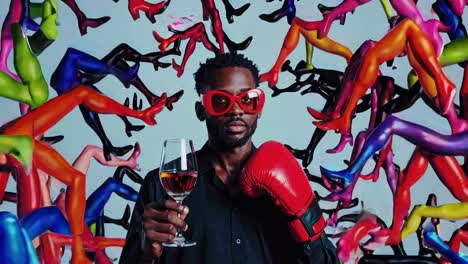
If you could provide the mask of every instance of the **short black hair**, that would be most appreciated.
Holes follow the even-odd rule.
[[[204,79],[208,76],[206,73],[217,69],[229,67],[242,67],[247,69],[251,72],[257,87],[259,84],[259,71],[257,67],[250,59],[246,58],[243,54],[237,53],[224,53],[218,54],[212,58],[208,58],[204,63],[200,63],[199,69],[194,73],[195,85],[195,89],[198,95],[200,95],[204,92],[201,87],[203,83],[205,85],[208,80]]]

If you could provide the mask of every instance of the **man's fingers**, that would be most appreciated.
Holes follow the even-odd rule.
[[[151,248],[152,252],[154,255],[155,256],[159,258],[162,254],[163,247],[162,247],[161,243],[155,242],[153,244],[152,242]]]
[[[175,226],[183,229],[186,225],[185,221],[175,212],[173,211],[170,211],[162,213],[161,212],[160,219],[165,220],[160,222],[162,222],[169,223],[175,225]]]
[[[182,205],[173,200],[163,200],[159,201],[150,203],[145,206],[145,211],[150,208],[159,211],[172,210],[176,211],[181,214],[188,214],[189,210],[187,206]]]
[[[182,215],[178,216],[178,213],[174,211],[165,211],[163,212],[150,209],[144,212],[143,217],[143,222],[146,223],[150,223],[154,225],[163,224],[171,224],[182,229],[184,229],[186,225],[185,221],[182,219],[186,217],[186,215]]]
[[[149,230],[146,232],[146,238],[149,242],[153,243],[156,242],[160,243],[161,242],[173,242],[173,240],[175,237],[175,235],[171,234],[164,233],[153,231],[155,230]]]
[[[176,232],[176,228],[173,224],[157,223],[157,224],[153,226],[153,230],[157,232],[169,234],[173,234],[175,237]]]
[[[188,207],[178,203],[172,200],[165,200],[164,199],[163,204],[167,210],[172,210],[176,211],[181,214],[188,214],[189,209],[188,208]]]

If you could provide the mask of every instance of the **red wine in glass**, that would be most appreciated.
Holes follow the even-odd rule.
[[[198,172],[197,160],[196,158],[192,140],[181,138],[183,139],[173,139],[164,141],[161,159],[161,165],[159,171],[160,181],[166,193],[176,201],[181,204],[186,197],[190,194],[196,184]],[[196,242],[190,241],[184,238],[180,230],[178,230],[173,243],[163,243],[162,246],[173,247],[186,247],[196,245]]]
[[[168,171],[160,172],[160,178],[162,185],[165,190],[173,199],[177,201],[181,201],[187,196],[188,196],[194,187],[197,179],[198,171],[178,171],[180,172],[174,171],[170,172]]]

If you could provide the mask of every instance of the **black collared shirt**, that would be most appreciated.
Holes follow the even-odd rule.
[[[291,238],[284,218],[270,199],[266,196],[257,199],[253,199],[243,195],[232,196],[226,186],[216,175],[211,163],[207,157],[207,143],[203,148],[196,153],[199,169],[197,182],[193,190],[183,203],[189,207],[190,211],[186,219],[189,229],[184,235],[188,239],[198,242],[196,246],[181,248],[164,248],[162,257],[154,263],[169,264],[243,264],[277,263],[283,264],[294,263],[339,263],[334,245],[324,236],[308,244],[297,244]],[[163,189],[159,180],[158,170],[152,170],[146,177],[136,202],[125,244],[119,263],[141,263],[143,255],[142,248],[143,230],[141,216],[147,203],[163,199],[170,199]]]

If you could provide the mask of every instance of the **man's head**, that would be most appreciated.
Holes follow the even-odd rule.
[[[195,106],[197,116],[200,121],[206,121],[209,139],[219,147],[226,149],[230,149],[242,146],[249,142],[257,126],[257,121],[261,114],[261,110],[264,100],[264,95],[262,91],[257,88],[259,82],[258,69],[251,61],[240,54],[234,53],[225,53],[209,59],[203,63],[195,74],[196,90],[201,99]]]

